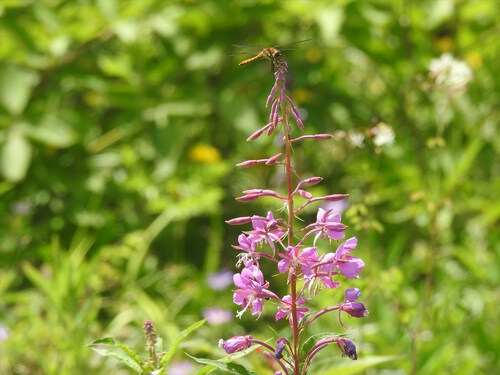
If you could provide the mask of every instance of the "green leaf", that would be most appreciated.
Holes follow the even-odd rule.
[[[143,359],[131,348],[123,344],[116,343],[113,338],[109,337],[98,339],[87,345],[99,354],[103,356],[108,356],[116,359],[125,365],[140,373],[143,371],[144,363]]]
[[[328,370],[316,373],[316,375],[343,375],[358,374],[381,363],[402,359],[401,356],[371,356],[360,360],[354,361],[346,359],[346,360],[341,362],[341,365],[337,362],[335,367]]]
[[[47,145],[59,148],[65,148],[74,144],[77,138],[74,130],[67,124],[63,122],[53,115],[47,115],[44,119],[42,123],[36,126],[32,126],[30,125],[25,128],[26,135]]]
[[[474,167],[474,163],[485,143],[482,137],[477,136],[472,142],[470,142],[467,146],[465,150],[460,154],[460,158],[453,163],[453,167],[448,172],[446,176],[445,183],[446,189],[450,192],[456,188],[456,186],[466,180],[471,173],[471,169]]]
[[[219,363],[226,363],[224,364],[230,363],[239,358],[243,357],[252,352],[260,347],[259,345],[252,345],[251,347],[245,350],[228,355],[216,361]],[[215,365],[211,364],[207,366],[204,367],[198,371],[197,375],[204,375],[209,373],[213,370]],[[196,360],[198,360],[197,359],[193,357],[186,353],[186,355],[187,355]],[[266,340],[266,342],[268,341],[270,340]],[[206,359],[201,359],[204,360]]]
[[[184,339],[188,335],[193,331],[203,325],[206,321],[207,320],[203,319],[193,324],[186,329],[181,332],[176,338],[174,342],[167,352],[161,359],[161,364],[164,368],[166,364],[168,364],[178,346]]]
[[[317,342],[323,339],[328,338],[333,338],[342,337],[343,335],[331,332],[325,332],[323,333],[315,334],[307,339],[302,346],[301,349],[300,354],[301,352],[301,357],[304,357],[312,348]]]
[[[192,359],[200,363],[210,365],[231,374],[244,375],[257,375],[256,373],[248,370],[243,366],[238,364],[232,363],[227,363],[222,361],[198,358],[188,355]]]
[[[1,166],[4,177],[11,182],[18,182],[24,179],[31,162],[32,150],[31,144],[26,139],[21,131],[15,126],[9,133],[5,144],[2,151]]]
[[[32,89],[34,88],[39,81],[38,75],[33,71],[10,65],[5,65],[0,67],[0,103],[12,114],[19,114],[23,112],[30,98]]]

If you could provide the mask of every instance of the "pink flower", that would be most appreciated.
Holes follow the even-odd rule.
[[[232,282],[232,278],[233,274],[230,270],[224,269],[217,272],[212,273],[207,276],[206,281],[210,288],[216,291],[221,291],[227,288]]]
[[[359,258],[347,255],[356,248],[357,244],[357,237],[352,237],[340,245],[337,250],[335,254],[335,262],[340,272],[345,276],[352,279],[357,277],[361,271],[364,266],[364,262]]]
[[[248,232],[247,232],[249,240],[254,243],[260,243],[264,240],[268,243],[274,252],[275,248],[274,242],[278,241],[284,236],[285,232],[283,228],[279,226],[279,222],[283,219],[274,219],[273,213],[270,210],[265,218],[257,216],[252,217],[252,222],[253,230]]]
[[[233,248],[244,251],[238,255],[239,260],[236,265],[239,268],[241,264],[243,264],[254,259],[256,260],[260,259],[260,254],[255,251],[256,243],[252,241],[244,234],[240,234],[238,238],[238,246],[233,246]]]
[[[280,305],[278,307],[278,311],[275,317],[275,320],[279,320],[283,318],[287,318],[292,326],[292,318],[291,314],[292,310],[292,299],[290,295],[283,296],[283,298]],[[300,322],[304,316],[310,309],[306,307],[298,307],[305,305],[305,298],[298,298],[296,302],[297,307],[296,308],[298,321]]]
[[[196,373],[196,368],[191,362],[187,361],[181,361],[179,362],[174,362],[169,365],[167,369],[169,375],[185,375],[192,374]]]
[[[338,240],[344,238],[345,236],[344,230],[348,227],[341,223],[341,218],[340,214],[336,213],[331,209],[326,211],[320,207],[317,214],[316,229],[318,233],[315,238],[314,243],[319,237],[323,238],[326,236],[334,240]]]
[[[258,314],[260,318],[263,307],[265,298],[278,298],[275,294],[267,290],[269,283],[264,281],[264,277],[257,265],[250,261],[246,265],[242,272],[234,275],[233,280],[235,285],[240,289],[233,290],[233,302],[238,305],[242,306],[244,309],[238,312],[237,317],[241,317],[244,312],[248,309],[252,310],[252,315]]]
[[[313,271],[306,279],[305,281],[308,285],[309,293],[316,294],[318,287],[315,283],[318,280],[327,288],[333,289],[338,287],[340,283],[333,280],[332,277],[338,274],[334,253],[327,253],[320,259],[312,269]]]
[[[223,309],[216,307],[212,307],[214,308],[208,308],[204,310],[202,314],[205,319],[207,319],[208,324],[213,325],[219,325],[224,324],[230,322],[233,318],[232,312],[228,310]]]
[[[252,342],[253,337],[249,335],[247,336],[235,336],[227,340],[219,340],[219,347],[224,349],[227,354],[231,354],[237,352],[242,351],[250,347]]]
[[[316,293],[317,285],[313,291],[314,284],[316,280],[320,280],[326,288],[336,288],[341,284],[333,280],[332,277],[340,273],[345,276],[352,279],[357,277],[364,266],[364,262],[359,258],[350,256],[349,253],[355,249],[357,245],[357,239],[352,237],[340,245],[335,253],[327,253],[309,269],[313,271],[306,275],[305,281],[309,286],[309,292]]]
[[[294,247],[288,246],[285,253],[278,253],[283,259],[279,261],[278,266],[279,271],[283,274],[289,271],[289,277],[293,274],[297,274],[300,272],[307,276],[312,273],[311,267],[318,262],[317,247],[310,247],[304,248],[301,252],[299,246]]]

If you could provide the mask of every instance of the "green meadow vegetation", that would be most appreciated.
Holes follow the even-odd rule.
[[[148,360],[143,323],[151,320],[164,352],[167,375],[241,373],[239,367],[217,368],[210,361],[227,357],[217,341],[236,335],[255,335],[272,342],[289,327],[286,321],[275,322],[276,309],[267,305],[259,321],[247,314],[238,320],[232,294],[237,238],[241,228],[225,225],[224,220],[279,209],[274,201],[266,199],[243,203],[234,200],[244,189],[280,187],[282,177],[280,168],[237,168],[234,164],[275,154],[277,139],[267,137],[248,143],[247,137],[266,123],[269,115],[264,103],[275,80],[268,61],[256,61],[242,67],[237,64],[266,47],[281,46],[289,67],[287,91],[301,112],[306,134],[329,133],[336,137],[323,142],[303,142],[293,148],[302,174],[325,178],[311,190],[316,194],[343,193],[351,195],[341,215],[348,236],[358,236],[357,255],[366,263],[359,279],[343,283],[343,287],[359,288],[370,315],[363,319],[342,318],[350,330],[340,330],[335,314],[317,319],[317,331],[339,332],[357,343],[358,361],[342,358],[338,348],[323,350],[309,372],[317,375],[374,374],[496,374],[500,366],[500,41],[500,2],[493,0],[301,0],[279,1],[257,0],[0,0],[0,374],[11,375],[147,374],[144,369],[122,364],[126,351],[105,351],[100,345],[124,344]],[[260,348],[234,360],[261,375],[274,373]],[[320,309],[342,300],[343,290],[322,290],[310,308]],[[268,277],[283,292],[287,289],[285,276]],[[315,211],[306,211],[304,219],[314,219]],[[190,357],[207,359],[202,364]]]

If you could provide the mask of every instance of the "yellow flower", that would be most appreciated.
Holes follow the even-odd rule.
[[[208,144],[198,144],[194,146],[189,150],[189,159],[194,162],[199,163],[203,163],[208,164],[217,162],[221,159],[221,155],[218,149]]]

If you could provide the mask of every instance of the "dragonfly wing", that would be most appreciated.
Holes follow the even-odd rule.
[[[275,47],[276,48],[280,50],[290,50],[294,49],[296,44],[298,44],[310,41],[313,39],[311,38],[307,39],[306,39],[293,42]]]

